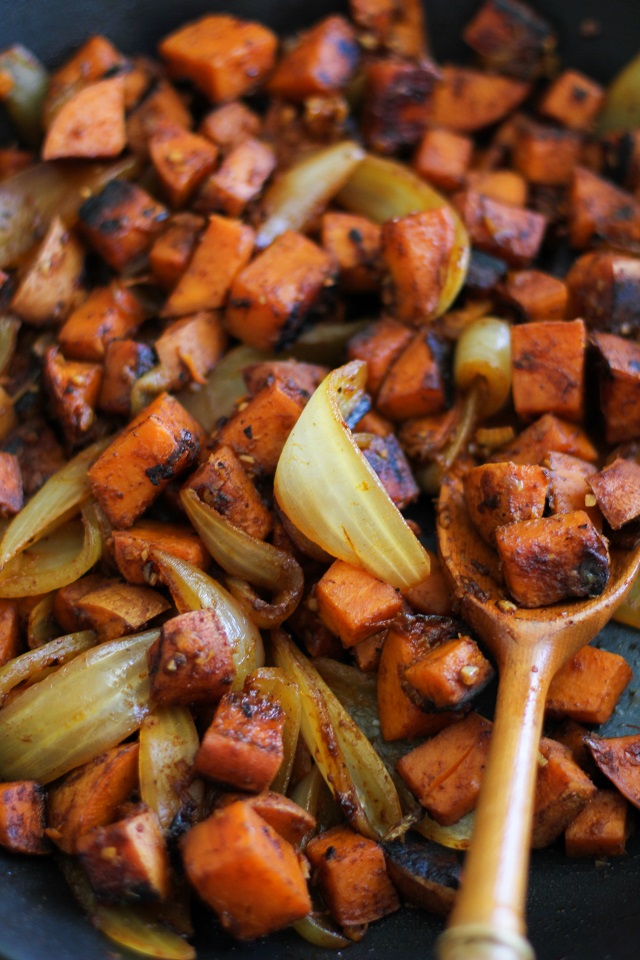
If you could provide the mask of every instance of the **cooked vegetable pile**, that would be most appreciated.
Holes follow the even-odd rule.
[[[609,578],[610,550],[635,547],[640,526],[640,90],[633,65],[609,89],[560,64],[553,27],[519,0],[485,0],[463,31],[475,66],[437,64],[429,53],[421,4],[350,0],[350,19],[335,13],[285,42],[263,25],[216,13],[179,27],[160,42],[157,60],[117,50],[106,36],[92,36],[51,73],[19,44],[0,54],[0,94],[22,145],[0,149],[0,844],[15,854],[53,855],[93,922],[118,944],[154,957],[193,958],[190,897],[211,907],[213,934],[249,940],[289,926],[316,945],[339,948],[363,937],[368,925],[409,902],[444,916],[453,902],[491,736],[491,662],[457,612],[434,547],[428,502],[447,475],[463,485],[468,523],[482,542],[482,574],[499,582],[504,610],[562,605],[601,593]],[[592,729],[609,718],[632,673],[623,656],[586,646],[555,676],[547,701],[548,736],[541,740],[532,847],[564,841],[569,856],[622,856],[640,798],[636,766],[640,735],[603,739]],[[639,626],[640,587],[616,615]]]

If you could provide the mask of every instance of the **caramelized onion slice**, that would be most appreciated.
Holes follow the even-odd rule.
[[[245,608],[259,628],[268,629],[279,625],[293,613],[301,598],[304,585],[304,578],[300,566],[292,555],[252,536],[230,522],[214,508],[203,502],[191,488],[181,491],[181,501],[190,520],[217,564],[231,576],[227,583],[231,593]],[[269,603],[258,596],[249,583],[274,594],[273,602]]]
[[[12,689],[22,682],[34,683],[41,679],[43,672],[54,666],[61,666],[96,644],[98,635],[91,629],[59,637],[14,658],[0,668],[0,704]]]
[[[597,132],[601,135],[612,132],[623,132],[635,129],[640,126],[640,54],[638,54],[620,71],[608,86],[604,103],[598,115],[597,122]]]
[[[223,622],[225,633],[232,647],[235,670],[235,678],[231,690],[241,689],[248,674],[264,664],[264,650],[261,635],[257,627],[247,615],[242,607],[219,583],[191,564],[157,549],[152,551],[152,557],[160,572],[162,581],[168,586],[179,612],[210,608],[214,609]]]
[[[140,729],[139,740],[139,775],[141,800],[155,811],[163,829],[168,830],[174,818],[187,807],[187,820],[194,810],[202,807],[204,792],[202,781],[194,780],[191,773],[196,752],[199,746],[199,738],[191,712],[185,707],[177,705],[156,707],[152,713],[146,716]]]
[[[303,535],[333,556],[360,567],[398,588],[405,589],[424,580],[430,569],[429,557],[389,497],[384,487],[363,456],[345,422],[364,392],[366,365],[360,361],[353,361],[330,373],[315,391],[290,434],[280,458],[275,477],[274,490],[279,506]]]
[[[308,660],[295,646],[282,630],[272,631],[272,653],[276,664],[298,685],[302,706],[301,733],[324,778],[350,824],[363,835],[381,840],[403,817],[395,786],[383,763],[371,744]]]
[[[263,667],[253,671],[249,678],[252,689],[256,689],[263,694],[276,699],[284,711],[285,721],[283,734],[284,748],[284,757],[279,770],[270,788],[274,791],[285,794],[291,777],[300,730],[301,718],[301,707],[300,696],[297,684],[280,669],[276,667]]]

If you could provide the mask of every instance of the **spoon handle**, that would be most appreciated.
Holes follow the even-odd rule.
[[[446,932],[438,940],[437,953],[440,960],[533,960],[534,952],[525,937],[524,915],[538,752],[547,689],[555,667],[550,643],[516,646],[502,665],[491,745],[479,800],[471,845],[466,858],[462,883]]]

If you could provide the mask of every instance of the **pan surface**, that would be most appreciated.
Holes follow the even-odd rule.
[[[529,934],[539,960],[638,960],[640,936],[640,837],[631,840],[627,857],[605,863],[568,861],[560,848],[534,853],[528,905]],[[281,33],[290,33],[345,5],[329,0],[181,0],[58,0],[1,0],[0,49],[19,40],[53,66],[91,33],[104,33],[126,53],[152,52],[157,39],[184,21],[213,10],[229,10],[237,15],[264,21]],[[117,948],[92,929],[72,897],[53,862],[15,858],[4,854],[0,856],[0,955],[7,960],[111,960],[135,956]],[[558,27],[562,65],[576,67],[604,82],[640,48],[636,3],[628,0],[540,0],[534,5]],[[433,943],[441,928],[440,921],[415,910],[404,910],[373,926],[360,944],[351,945],[346,953],[351,960],[405,958],[431,960]],[[200,960],[236,957],[246,960],[302,960],[335,957],[336,953],[320,950],[286,932],[249,945],[238,945],[221,933],[208,913],[198,915],[196,944]],[[635,675],[613,719],[601,731],[608,735],[632,733],[640,729],[640,633],[611,624],[596,640],[596,644],[627,656]],[[425,0],[433,53],[438,60],[463,60],[469,56],[460,38],[461,29],[478,5],[478,0]],[[598,30],[584,30],[588,22]]]

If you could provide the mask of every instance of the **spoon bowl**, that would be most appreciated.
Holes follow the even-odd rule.
[[[500,678],[490,750],[478,804],[472,841],[466,860],[463,880],[447,929],[438,942],[439,960],[532,960],[534,953],[525,936],[524,916],[538,749],[549,682],[560,667],[599,633],[629,591],[640,568],[640,545],[631,551],[611,550],[610,578],[604,591],[598,597],[530,609],[516,607],[501,582],[498,555],[484,542],[475,529],[466,510],[461,467],[454,468],[443,480],[438,505],[437,533],[440,558],[460,615],[476,632],[495,657]]]

